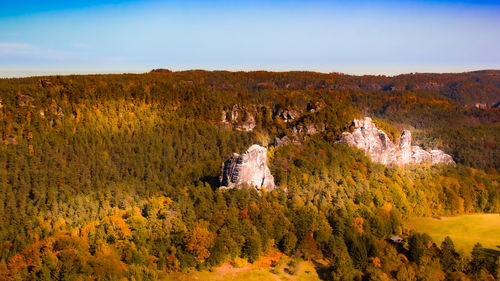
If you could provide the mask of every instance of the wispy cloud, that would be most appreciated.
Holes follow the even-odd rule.
[[[0,42],[0,55],[17,55],[30,54],[37,50],[36,49],[35,47],[28,44],[23,43],[11,42]]]
[[[89,44],[78,42],[74,43],[72,43],[71,46],[72,47],[76,49],[90,49],[93,47]]]
[[[68,55],[64,53],[55,51],[50,49],[44,49],[30,44],[19,42],[0,42],[0,58],[24,57],[44,59],[55,60],[62,60],[68,57]]]

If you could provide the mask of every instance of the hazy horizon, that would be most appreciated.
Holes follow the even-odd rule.
[[[392,77],[400,75],[413,74],[456,74],[480,71],[500,71],[500,69],[487,68],[483,69],[473,69],[461,71],[409,71],[401,72],[379,73],[352,73],[340,71],[323,71],[311,69],[278,69],[274,70],[266,69],[250,69],[246,70],[240,69],[217,69],[197,68],[175,69],[164,67],[156,67],[141,71],[122,71],[118,70],[114,71],[76,71],[56,72],[58,71],[46,72],[42,71],[38,72],[18,72],[4,73],[0,72],[0,79],[19,78],[39,77],[50,76],[60,76],[83,75],[96,75],[119,74],[143,74],[148,73],[155,69],[166,69],[174,72],[191,71],[195,71],[199,70],[206,71],[217,71],[240,72],[254,72],[258,71],[277,72],[313,72],[326,74],[335,73],[354,76],[371,76],[369,75],[378,76],[378,75]]]

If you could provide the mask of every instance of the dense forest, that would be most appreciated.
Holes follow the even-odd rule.
[[[251,262],[273,249],[298,258],[324,261],[322,279],[331,280],[491,280],[500,278],[500,259],[497,252],[483,249],[479,243],[470,254],[456,250],[452,240],[432,241],[428,235],[410,230],[404,220],[416,216],[438,216],[500,211],[500,73],[494,70],[459,74],[412,74],[396,76],[355,76],[301,72],[224,72],[156,70],[146,74],[58,76],[0,80],[0,280],[156,280],[173,271],[209,269],[236,258],[243,258]],[[360,150],[336,143],[340,133],[349,130],[352,119],[370,115],[394,140],[402,129],[410,129],[414,134],[416,143],[424,148],[440,148],[454,157],[457,166],[420,164],[401,167],[375,164]],[[269,165],[279,188],[273,191],[257,190],[245,186],[227,190],[218,189],[221,164],[234,152],[243,153],[252,143],[267,146]],[[393,245],[387,240],[392,234],[406,237],[404,244]],[[226,121],[222,113],[238,112],[238,119]],[[277,146],[277,140],[286,136],[294,140]]]

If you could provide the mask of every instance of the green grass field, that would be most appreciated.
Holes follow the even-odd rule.
[[[408,226],[420,232],[429,234],[437,245],[440,245],[446,236],[451,237],[457,249],[461,249],[468,254],[477,242],[481,243],[483,247],[496,250],[500,250],[500,214],[476,214],[474,215],[465,215],[452,217],[430,218],[413,218],[408,221]]]

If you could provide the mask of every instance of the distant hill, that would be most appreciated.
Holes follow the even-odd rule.
[[[256,90],[273,89],[303,90],[310,89],[351,90],[376,91],[394,91],[411,90],[437,92],[456,101],[465,106],[474,106],[478,104],[483,104],[490,107],[500,102],[500,70],[484,70],[461,73],[421,73],[403,74],[395,76],[375,76],[371,75],[357,76],[335,73],[323,74],[325,73],[295,71],[291,72],[270,72],[264,71],[242,72],[214,71],[206,71],[200,70],[173,72],[167,69],[154,69],[150,73],[159,73],[172,75],[176,77],[182,77],[193,82],[216,87],[221,90],[236,89]],[[247,80],[243,83],[234,80],[244,75]]]

